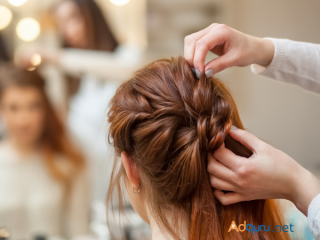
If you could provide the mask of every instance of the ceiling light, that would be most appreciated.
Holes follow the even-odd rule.
[[[20,6],[27,2],[27,0],[8,0],[8,2],[12,5],[18,7],[16,6]]]
[[[30,61],[33,66],[37,66],[41,64],[41,56],[38,54],[34,54],[34,56],[33,54],[30,60]]]
[[[109,1],[115,5],[120,6],[121,6],[125,5],[131,0],[111,0]]]
[[[39,35],[40,33],[40,26],[38,22],[35,19],[31,18],[23,18],[25,19],[20,20],[17,26],[16,31],[19,38],[27,42],[35,40]]]
[[[8,8],[4,6],[0,6],[0,30],[1,30],[7,27],[11,21],[12,17],[12,13],[11,12]]]

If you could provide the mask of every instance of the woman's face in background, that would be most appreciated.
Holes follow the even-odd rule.
[[[10,139],[12,139],[20,144],[29,145],[37,143],[42,134],[45,116],[45,112],[44,108],[43,99],[40,91],[33,87],[23,87],[11,86],[5,89],[0,100],[0,108],[2,117],[4,121],[6,132]]]
[[[58,28],[61,33],[63,38],[71,47],[84,49],[88,47],[85,18],[81,13],[79,6],[71,0],[65,0],[60,3],[57,8],[55,12],[55,17],[58,27]]]

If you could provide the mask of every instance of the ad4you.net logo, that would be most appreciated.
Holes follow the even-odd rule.
[[[290,223],[290,225],[282,225],[284,226],[279,225],[275,225],[274,229],[269,226],[271,225],[260,225],[256,226],[252,224],[246,224],[246,221],[244,221],[244,223],[237,226],[234,220],[232,222],[229,228],[228,232],[230,232],[233,230],[237,232],[242,232],[247,231],[252,233],[252,235],[256,232],[264,231],[267,232],[271,231],[272,232],[282,232],[280,231],[287,232],[294,232],[293,229],[293,227],[294,225]]]

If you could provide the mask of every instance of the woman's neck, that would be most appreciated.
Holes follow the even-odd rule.
[[[152,235],[152,240],[172,240],[174,239],[169,236],[166,236],[161,230],[159,226],[154,220],[155,219],[150,219],[150,224]]]
[[[147,214],[149,215],[150,225],[152,233],[152,240],[174,240],[174,239],[169,233],[167,234],[164,233],[161,229],[159,225],[152,216],[151,214]],[[179,218],[180,228],[180,234],[179,232],[180,239],[188,239],[188,227],[187,218],[180,217],[182,218],[180,220]],[[171,226],[173,226],[173,218],[175,213],[174,211],[166,210],[164,211],[165,215]]]
[[[36,143],[19,141],[13,138],[8,138],[5,142],[11,147],[15,149],[19,154],[19,155],[24,156],[28,156],[34,154],[38,149],[38,144]]]

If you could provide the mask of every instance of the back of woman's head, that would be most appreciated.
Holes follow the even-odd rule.
[[[235,103],[223,83],[217,79],[201,77],[198,81],[183,57],[156,61],[137,71],[131,79],[121,85],[111,101],[108,116],[110,124],[109,141],[113,143],[117,156],[124,150],[134,162],[139,170],[141,178],[141,190],[145,192],[146,200],[152,211],[153,216],[165,231],[177,238],[178,218],[186,215],[189,220],[189,239],[247,239],[250,235],[246,233],[228,232],[231,222],[236,221],[254,224],[264,224],[267,220],[269,225],[281,223],[281,216],[276,213],[278,205],[271,201],[267,202],[262,200],[236,204],[229,206],[223,206],[215,199],[207,171],[207,154],[216,150],[225,142],[226,147],[239,155],[246,157],[251,156],[251,151],[230,137],[228,133],[232,125],[243,129]],[[108,194],[109,201],[116,187],[119,192],[121,187],[120,180],[125,174],[122,166],[116,174],[117,163],[115,162],[114,170]],[[258,232],[253,235],[253,239],[262,239],[267,236],[271,239],[286,239],[285,235],[279,234],[275,236],[270,232]],[[168,206],[174,209],[177,220],[173,227],[162,210]]]

